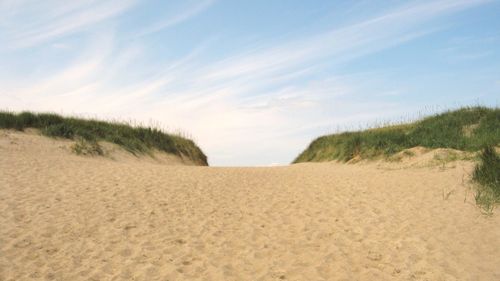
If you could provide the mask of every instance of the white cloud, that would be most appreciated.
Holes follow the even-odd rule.
[[[7,5],[1,8],[0,14],[9,14],[13,23],[5,23],[7,32],[6,37],[8,37],[9,47],[14,48],[21,48],[33,46],[37,44],[57,38],[69,35],[87,28],[95,24],[112,18],[124,12],[135,4],[135,0],[106,0],[102,1],[65,1],[26,1],[27,3]]]
[[[204,78],[208,80],[221,80],[244,76],[263,77],[274,75],[284,70],[288,72],[307,63],[327,57],[342,61],[364,55],[426,35],[431,32],[439,30],[435,27],[423,30],[417,28],[431,18],[489,1],[478,0],[474,1],[442,1],[420,2],[391,11],[383,15],[354,24],[306,38],[301,38],[278,46],[264,47],[226,59],[210,67]]]
[[[203,0],[196,5],[192,6],[188,9],[169,18],[161,20],[139,31],[134,37],[139,37],[151,34],[171,27],[181,23],[190,19],[190,18],[194,17],[204,11],[208,8],[215,3],[215,0]]]

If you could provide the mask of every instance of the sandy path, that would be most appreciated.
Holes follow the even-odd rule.
[[[500,280],[500,216],[497,211],[491,218],[480,214],[463,180],[472,167],[472,163],[458,162],[447,168],[431,167],[404,169],[383,169],[375,165],[307,164],[270,168],[217,168],[161,165],[143,161],[114,161],[107,159],[75,156],[60,147],[60,142],[44,138],[4,132],[0,139],[0,280]]]

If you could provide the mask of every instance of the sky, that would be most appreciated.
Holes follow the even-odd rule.
[[[192,138],[207,155],[211,166],[263,166],[289,164],[315,137],[344,130],[353,130],[384,123],[410,120],[445,109],[471,105],[499,106],[500,97],[500,0],[371,1],[234,0],[166,1],[112,0],[64,1],[0,0],[0,109],[14,111],[47,111],[87,118],[125,121],[154,126]]]

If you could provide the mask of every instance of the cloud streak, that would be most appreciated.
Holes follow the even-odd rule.
[[[264,76],[276,73],[284,69],[291,69],[305,63],[321,59],[329,56],[338,61],[355,58],[364,55],[426,35],[439,29],[434,27],[423,30],[417,28],[432,18],[489,2],[484,0],[470,1],[444,1],[418,2],[363,21],[352,25],[336,29],[307,38],[301,38],[282,45],[263,48],[224,60],[208,69],[207,79],[220,80],[249,75],[257,75]]]
[[[27,3],[20,7],[16,7],[10,13],[23,20],[22,21],[16,20],[15,24],[7,26],[6,36],[11,48],[26,48],[58,38],[80,32],[100,22],[110,19],[119,15],[130,8],[135,4],[135,0],[107,0],[103,1],[91,1],[47,2],[47,6],[39,7],[41,5],[39,1],[35,1]],[[36,10],[25,9],[26,5],[32,5],[49,12],[40,19],[40,12]],[[5,14],[7,11],[1,11],[0,14]],[[13,9],[11,5],[8,9]]]
[[[193,6],[192,6],[178,14],[166,19],[157,22],[151,25],[144,28],[135,34],[135,38],[144,36],[152,34],[163,30],[169,28],[186,21],[198,15],[207,9],[216,2],[214,0],[204,0]]]

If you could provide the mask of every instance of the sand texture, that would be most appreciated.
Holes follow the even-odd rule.
[[[484,216],[476,206],[468,182],[473,163],[464,161],[425,165],[420,161],[412,162],[340,164],[336,163],[301,164],[284,167],[254,168],[217,168],[174,165],[128,156],[111,158],[77,156],[68,151],[68,141],[55,140],[31,134],[0,131],[0,280],[300,280],[500,280],[500,216],[497,208],[491,216]]]

